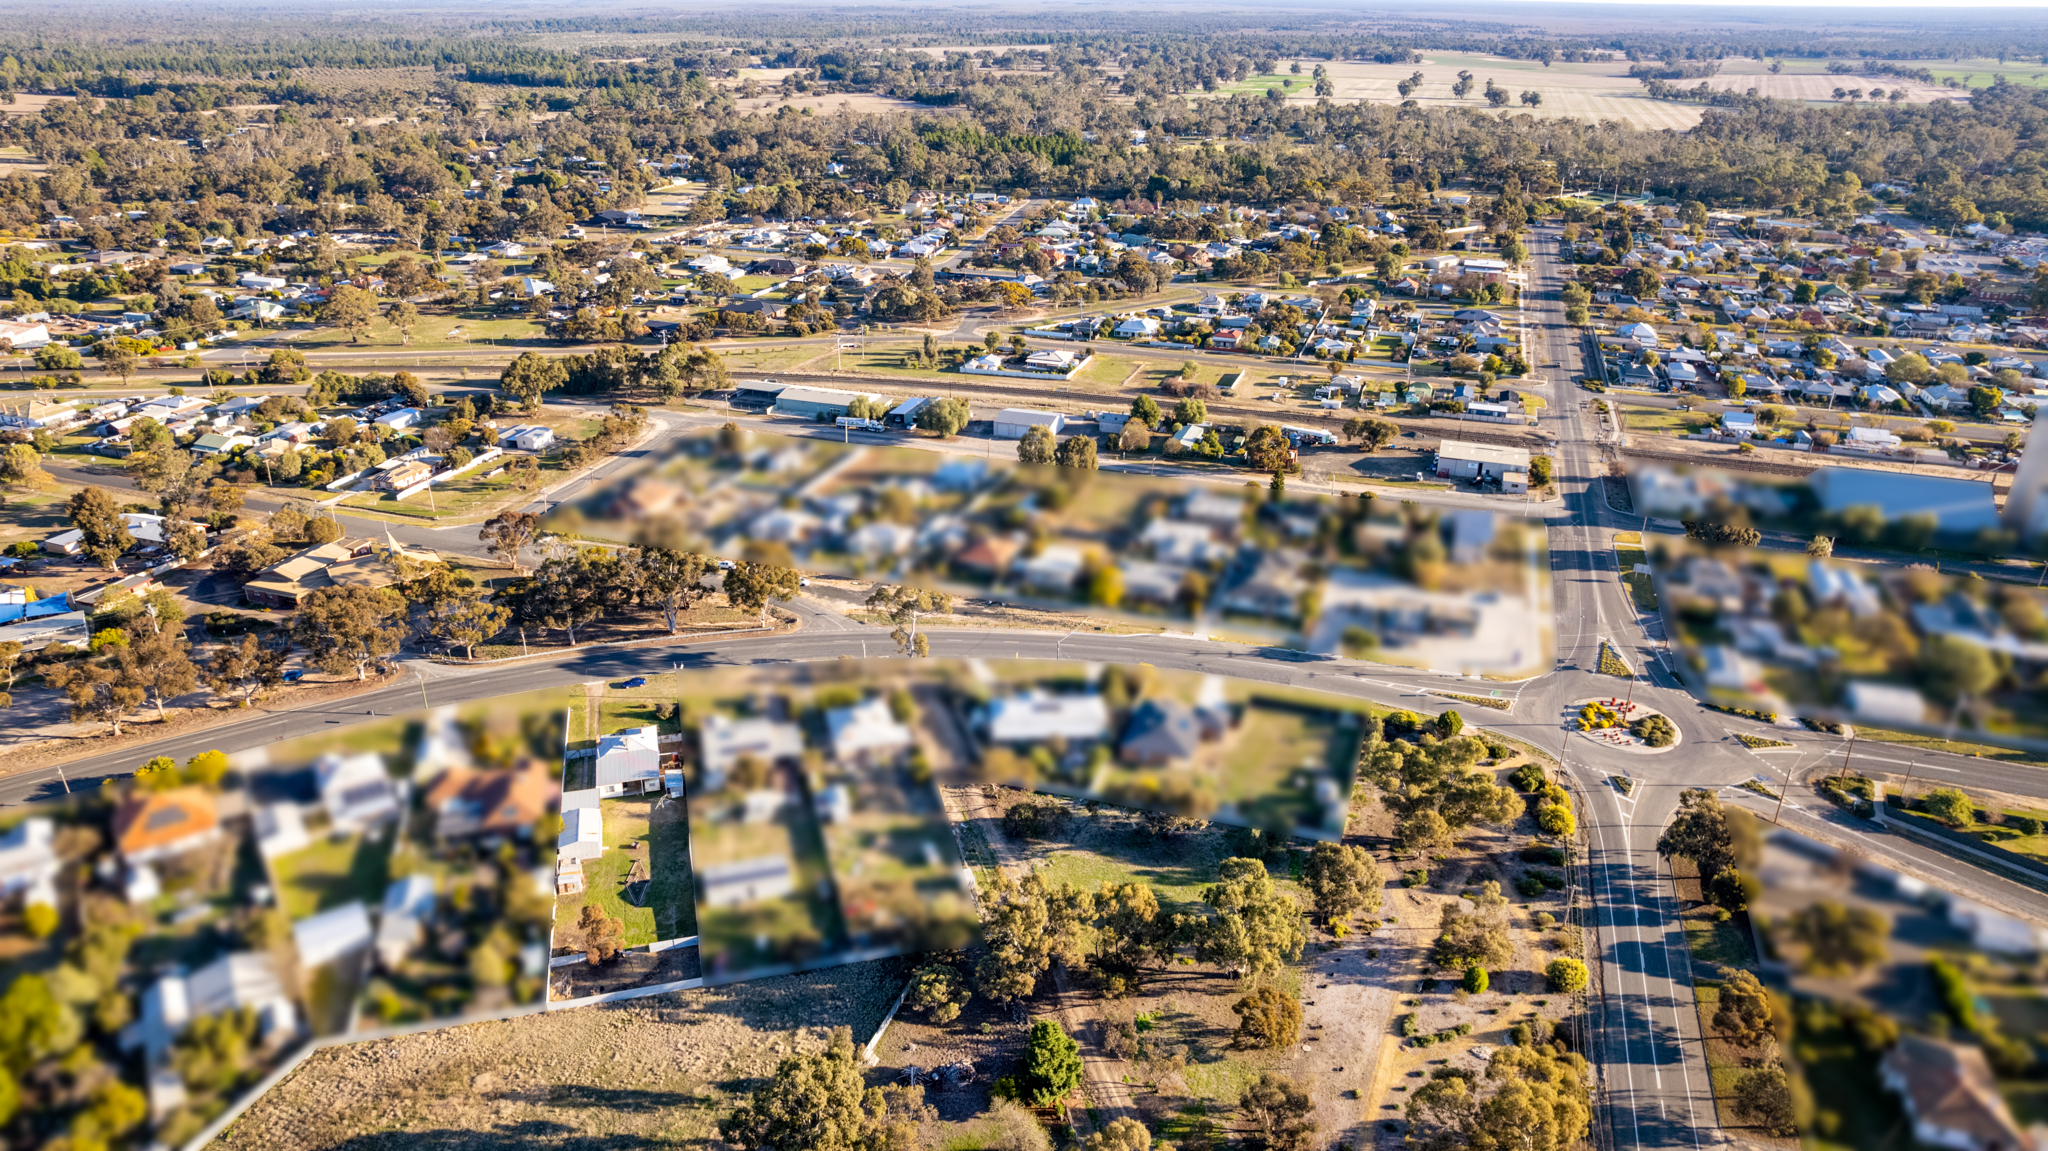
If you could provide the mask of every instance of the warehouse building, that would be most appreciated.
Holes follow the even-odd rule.
[[[1503,492],[1509,494],[1524,494],[1527,490],[1531,453],[1525,449],[1445,439],[1438,448],[1435,473],[1438,478],[1498,482]]]
[[[1021,439],[1032,426],[1046,426],[1055,437],[1063,431],[1065,423],[1064,414],[1024,409],[1004,409],[994,417],[994,438]]]
[[[856,397],[864,397],[871,403],[880,402],[884,397],[878,394],[796,386],[783,388],[776,399],[770,414],[781,416],[789,416],[811,420],[836,419],[847,414],[848,407]]]

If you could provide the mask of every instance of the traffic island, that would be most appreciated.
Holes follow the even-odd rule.
[[[1643,755],[1662,754],[1674,750],[1683,739],[1676,724],[1662,712],[1648,706],[1612,697],[1595,697],[1572,702],[1571,708],[1574,713],[1569,720],[1583,737],[1610,748]]]

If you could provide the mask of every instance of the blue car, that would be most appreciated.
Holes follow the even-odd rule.
[[[282,678],[284,682],[291,683],[299,682],[305,673],[301,670],[295,669],[284,672]]]
[[[636,688],[646,686],[647,680],[643,677],[634,677],[625,681],[619,685],[622,688]]]

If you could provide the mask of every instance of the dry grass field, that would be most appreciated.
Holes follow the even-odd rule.
[[[1424,83],[1414,97],[1423,107],[1487,108],[1481,93],[1490,78],[1518,98],[1507,110],[1544,116],[1628,122],[1638,128],[1685,130],[1697,124],[1705,106],[1649,99],[1638,81],[1627,75],[1627,61],[1544,66],[1539,62],[1478,55],[1439,53],[1427,55],[1421,65],[1385,65],[1361,62],[1334,62],[1326,65],[1337,87],[1337,101],[1399,102],[1398,82],[1419,70]],[[1818,65],[1806,70],[1789,61],[1781,73],[1772,75],[1767,62],[1740,59],[1725,61],[1721,72],[1708,81],[1715,88],[1758,89],[1760,95],[1793,100],[1832,101],[1833,89],[1906,86],[1914,103],[1956,98],[1956,91],[1883,77],[1867,78],[1826,74]],[[1470,71],[1476,82],[1471,96],[1454,100],[1450,90],[1460,70]],[[1542,93],[1542,106],[1530,110],[1519,104],[1519,94],[1527,89]],[[1297,84],[1288,99],[1311,102],[1315,99],[1311,85]],[[1304,77],[1317,62],[1304,61]]]

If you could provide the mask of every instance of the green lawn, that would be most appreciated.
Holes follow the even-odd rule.
[[[697,920],[689,851],[689,828],[684,804],[678,800],[655,804],[648,816],[648,846],[652,881],[648,890],[648,903],[654,917],[656,935],[660,940],[682,938],[697,933]]]
[[[272,861],[271,872],[277,887],[278,905],[295,921],[358,899],[373,908],[380,903],[388,882],[389,840],[386,836],[349,835],[328,839]]]
[[[1119,388],[1133,371],[1142,366],[1141,361],[1132,358],[1102,354],[1098,352],[1091,363],[1076,375],[1073,382],[1100,388]]]
[[[1937,736],[1895,732],[1859,726],[1857,728],[1858,737],[1910,747],[1949,752],[1957,755],[1972,756],[2029,766],[2048,767],[2048,761],[2037,754],[1973,743],[1965,739],[1947,740]]]
[[[1680,436],[1687,434],[1692,430],[1689,420],[1691,413],[1682,413],[1673,409],[1653,408],[1624,405],[1620,408],[1626,430],[1651,432],[1657,434]]]
[[[1727,967],[1743,967],[1752,962],[1749,943],[1733,918],[1726,921],[1717,921],[1712,908],[1693,908],[1682,916],[1688,946],[1695,961]]]
[[[2048,861],[2048,834],[2025,836],[2009,824],[2016,817],[2028,816],[2048,824],[2048,812],[2026,809],[2002,808],[2008,822],[2005,826],[1973,822],[1970,826],[1960,829],[1963,833],[2006,850]]]
[[[1638,574],[1633,570],[1635,565],[1648,563],[1646,551],[1639,547],[1616,546],[1615,551],[1623,581],[1630,589],[1638,610],[1653,612],[1659,610],[1652,577],[1648,574]]]
[[[1068,881],[1087,891],[1095,891],[1103,884],[1143,883],[1150,886],[1163,911],[1173,910],[1192,914],[1199,909],[1203,889],[1215,882],[1217,865],[1230,854],[1222,835],[1189,836],[1178,842],[1109,855],[1083,849],[1064,849],[1049,853],[1045,869],[1048,879]]]
[[[792,370],[822,356],[831,356],[833,352],[831,345],[767,346],[749,346],[744,343],[720,343],[716,350],[725,357],[728,369],[732,374]],[[850,370],[854,367],[853,358],[849,353],[845,366]]]
[[[361,493],[350,496],[339,506],[391,515],[428,520],[440,520],[480,514],[504,498],[519,492],[507,473],[488,480],[481,477],[497,468],[495,463],[476,468],[473,473],[430,488],[402,501],[387,492]],[[547,472],[560,469],[543,465],[543,484],[548,480]]]

